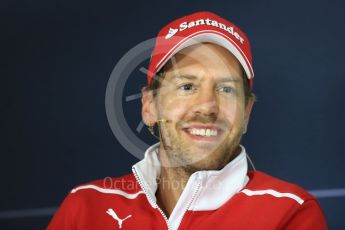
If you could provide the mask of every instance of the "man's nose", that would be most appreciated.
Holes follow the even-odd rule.
[[[196,98],[193,105],[192,106],[193,113],[196,113],[208,116],[211,115],[218,115],[219,109],[217,98],[215,93],[213,89],[209,89],[207,90],[203,90],[199,92],[196,96]]]

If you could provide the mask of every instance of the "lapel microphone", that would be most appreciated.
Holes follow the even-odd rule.
[[[159,140],[160,140],[160,136],[159,138],[155,133],[154,127],[155,123],[153,126],[148,126],[148,129],[151,134]],[[157,129],[161,128],[159,126],[161,125],[158,123],[162,122],[160,123],[167,123],[172,121],[170,120],[164,119],[160,119],[158,120],[157,121],[157,125],[156,129]]]
[[[167,123],[171,122],[171,120],[164,119],[160,119],[156,121],[158,122]]]

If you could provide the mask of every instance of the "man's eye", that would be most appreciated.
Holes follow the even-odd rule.
[[[186,84],[179,86],[179,90],[180,89],[184,91],[192,91],[194,89],[193,84]]]
[[[218,90],[218,91],[226,93],[231,93],[235,90],[233,88],[228,86],[223,86],[225,87],[220,87]]]

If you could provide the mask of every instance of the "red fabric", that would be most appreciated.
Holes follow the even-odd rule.
[[[180,226],[181,229],[229,229],[230,226],[233,229],[262,229],[307,230],[323,230],[327,229],[325,219],[322,211],[318,203],[315,198],[296,185],[281,181],[258,171],[254,172],[249,172],[250,181],[244,189],[257,190],[273,189],[282,192],[286,192],[296,194],[305,201],[302,206],[294,200],[286,197],[279,198],[269,195],[248,196],[241,192],[233,197],[219,209],[215,211],[199,211],[195,212],[191,211],[187,212]]]
[[[220,35],[225,38],[236,47],[244,58],[250,70],[250,86],[252,86],[253,75],[252,66],[252,58],[249,41],[246,36],[237,26],[215,14],[210,12],[202,11],[204,12],[198,12],[175,20],[161,29],[157,36],[155,46],[152,53],[148,71],[148,83],[150,83],[154,75],[161,66],[158,64],[166,60],[165,55],[172,52],[174,47],[176,48],[188,40],[187,38],[193,37],[197,34],[204,33],[206,32]],[[190,22],[194,22],[201,19],[206,20],[206,19],[213,20],[224,25],[228,28],[232,28],[231,33],[219,27],[207,24],[192,25],[190,28],[183,27],[183,31],[179,30],[181,23],[186,23],[187,27]],[[167,39],[166,36],[172,28],[173,29],[177,30],[176,34]]]
[[[301,205],[293,199],[285,197],[278,198],[271,195],[264,195],[248,196],[241,192],[236,194],[217,210],[205,211],[187,211],[184,216],[179,229],[238,229],[242,230],[249,229],[253,230],[258,229],[282,229],[289,230],[295,229],[302,230],[306,229],[321,230],[327,229],[325,219],[317,201],[314,197],[297,186],[277,179],[258,171],[248,173],[250,180],[244,189],[257,190],[272,189],[281,192],[286,192],[294,194],[303,199],[304,203]],[[167,225],[163,217],[159,211],[151,206],[144,194],[140,194],[134,199],[128,199],[123,196],[115,194],[107,194],[91,189],[84,189],[68,195],[55,215],[47,229],[49,230],[80,229],[96,230],[120,229],[118,222],[106,213],[109,208],[113,209],[119,217],[122,219],[129,215],[133,215],[122,223],[122,229],[168,229]],[[139,185],[132,174],[127,176],[113,179],[112,187],[109,187],[110,182],[104,183],[104,180],[89,183],[103,188],[119,189],[130,194],[134,194],[141,190]]]

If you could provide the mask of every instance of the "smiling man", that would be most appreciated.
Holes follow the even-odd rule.
[[[98,181],[79,186],[70,192],[47,229],[317,229],[327,229],[324,216],[316,199],[298,186],[280,180],[256,170],[248,170],[246,150],[240,143],[242,136],[246,131],[255,98],[252,92],[253,78],[252,60],[249,41],[243,32],[230,22],[210,12],[199,12],[173,21],[161,30],[158,34],[148,70],[148,85],[142,89],[142,116],[145,123],[154,135],[158,136],[160,142],[150,147],[145,154],[145,158],[133,166],[133,174],[114,179],[111,187],[102,181]]]
[[[248,121],[254,99],[251,95],[246,100],[244,82],[249,82],[245,77],[240,64],[234,56],[226,49],[218,45],[210,43],[201,43],[185,48],[172,57],[172,61],[168,62],[164,67],[164,71],[160,71],[159,76],[152,85],[160,85],[155,89],[143,89],[143,117],[146,124],[152,126],[159,121],[161,144],[159,148],[159,159],[162,165],[160,175],[160,180],[167,181],[172,185],[177,182],[181,186],[173,188],[163,183],[159,184],[156,194],[160,206],[167,215],[171,214],[179,199],[191,175],[196,172],[210,170],[220,170],[242,152],[239,143]],[[152,90],[158,91],[154,94]]]

